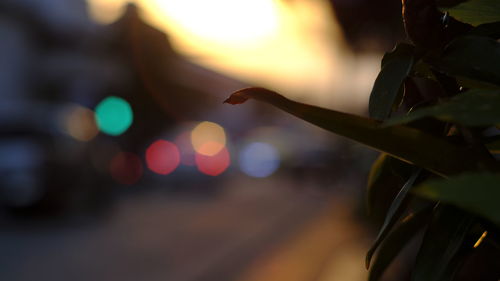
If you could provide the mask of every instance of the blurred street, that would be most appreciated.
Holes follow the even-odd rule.
[[[402,32],[393,32],[394,22],[400,22],[400,4],[389,1],[296,0],[220,0],[0,0],[0,97],[0,281],[357,281],[366,280],[364,256],[373,238],[365,215],[363,193],[369,169],[377,153],[258,102],[250,102],[243,106],[230,106],[222,102],[234,91],[251,86],[269,87],[294,100],[366,116],[369,93],[380,67],[381,54],[397,41]]]
[[[359,240],[359,230],[354,224],[345,203],[303,186],[296,186],[282,180],[249,180],[236,186],[234,181],[227,180],[220,192],[203,196],[191,193],[168,193],[157,190],[123,198],[107,216],[100,218],[83,218],[66,222],[60,220],[48,222],[28,221],[13,226],[4,224],[0,233],[0,279],[13,281],[36,280],[40,281],[75,280],[151,280],[188,281],[203,280],[323,280],[319,279],[300,279],[312,275],[320,277],[332,254],[340,256],[353,249],[346,249],[345,241]],[[291,279],[280,278],[279,271],[274,273],[275,279],[268,279],[274,275],[256,272],[250,265],[264,263],[273,267],[286,266],[288,274],[295,272],[310,272],[299,274]],[[316,228],[313,241],[301,246],[311,254],[298,257],[294,247],[300,246],[300,240],[311,239],[309,234],[301,234]],[[305,263],[291,268],[287,265],[291,258],[298,258]],[[258,275],[267,276],[267,279],[254,279]],[[268,258],[279,254],[281,260]],[[266,269],[265,265],[258,266],[259,270]],[[316,263],[311,269],[311,260]],[[325,212],[328,213],[325,225]],[[360,266],[357,271],[364,272]],[[292,242],[290,237],[297,236]]]

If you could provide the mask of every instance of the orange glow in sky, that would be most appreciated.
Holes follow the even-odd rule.
[[[208,1],[190,0],[149,0],[156,8],[157,13],[166,17],[168,22],[183,32],[196,37],[197,39],[222,45],[238,46],[251,45],[269,39],[278,32],[279,18],[279,11],[276,1],[262,0],[243,1],[233,0],[212,0]]]
[[[174,47],[180,53],[198,64],[249,83],[273,88],[293,98],[299,98],[303,101],[324,105],[333,104],[340,106],[343,99],[359,98],[366,103],[370,88],[379,67],[379,63],[352,67],[356,59],[346,47],[339,27],[334,18],[332,10],[327,0],[296,0],[292,1],[274,0],[87,0],[90,5],[90,11],[93,18],[100,22],[108,23],[119,17],[125,2],[134,2],[143,9],[143,15],[147,22],[168,33]]]

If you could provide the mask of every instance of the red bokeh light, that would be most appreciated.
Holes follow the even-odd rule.
[[[132,153],[124,152],[120,152],[113,157],[110,163],[110,171],[111,175],[118,183],[122,184],[131,185],[137,182],[141,177],[143,173],[143,167],[140,158],[136,155]]]
[[[230,163],[230,156],[228,150],[224,147],[220,152],[212,156],[203,155],[199,153],[196,153],[196,159],[195,157],[197,167],[199,171],[207,175],[214,176],[220,175],[222,173],[229,167]]]
[[[157,140],[147,148],[146,153],[146,162],[149,169],[154,172],[163,175],[167,175],[173,172],[178,166],[180,162],[180,155],[179,150],[176,145],[168,141],[164,140]]]

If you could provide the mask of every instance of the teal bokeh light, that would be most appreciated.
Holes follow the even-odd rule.
[[[109,135],[116,136],[120,135],[126,131],[131,125],[133,121],[133,113],[131,108],[128,102],[121,98],[113,96],[110,96],[101,101],[97,106],[95,110],[96,120],[100,131]]]

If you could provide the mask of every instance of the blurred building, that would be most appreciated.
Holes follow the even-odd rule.
[[[0,85],[3,110],[0,114],[1,131],[0,150],[2,157],[0,171],[3,176],[0,185],[1,199],[4,205],[23,209],[39,205],[51,209],[76,204],[67,201],[75,200],[84,205],[88,202],[99,201],[110,188],[109,175],[106,166],[113,154],[109,151],[127,151],[133,153],[142,153],[148,143],[165,132],[184,122],[199,120],[220,103],[223,96],[245,85],[241,83],[190,63],[176,54],[171,47],[166,34],[148,25],[141,19],[137,7],[130,4],[121,19],[109,26],[98,26],[87,17],[84,0],[63,1],[51,0],[39,1],[17,0],[0,2],[0,34],[5,43],[0,46]],[[98,132],[92,111],[104,98],[112,96],[128,102],[133,113],[133,121],[128,129],[117,136],[110,136]],[[107,155],[103,155],[102,151],[108,151]]]
[[[401,1],[385,0],[374,1],[368,0],[329,0],[331,3],[337,18],[342,28],[345,37],[350,47],[357,52],[385,52],[393,48],[396,43],[405,39],[405,35],[401,15]]]

